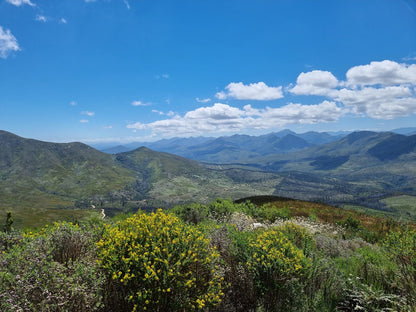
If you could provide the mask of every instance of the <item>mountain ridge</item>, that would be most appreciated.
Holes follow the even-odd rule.
[[[140,207],[161,207],[190,202],[209,202],[218,197],[235,199],[257,195],[273,195],[305,200],[320,201],[336,205],[356,204],[380,210],[384,207],[379,201],[390,196],[403,195],[416,196],[416,136],[395,134],[391,132],[354,132],[334,142],[309,147],[293,153],[281,153],[249,158],[245,161],[222,163],[200,162],[170,153],[154,151],[146,147],[139,147],[132,151],[108,155],[82,143],[52,143],[22,138],[10,133],[0,131],[0,210],[14,209],[65,208],[88,208],[94,206],[123,210],[136,209]],[[237,142],[247,140],[246,136],[237,136],[228,141],[224,139],[227,148],[221,152],[239,147]],[[261,138],[270,145],[281,140],[276,135],[270,134]],[[302,139],[287,133],[283,138],[303,143]]]

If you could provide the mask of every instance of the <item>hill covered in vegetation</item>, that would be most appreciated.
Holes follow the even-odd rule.
[[[360,132],[352,133],[336,141],[311,147],[295,153],[271,155],[253,158],[247,162],[216,164],[199,162],[168,153],[154,151],[144,147],[117,154],[106,154],[81,143],[51,143],[27,139],[2,131],[0,135],[0,212],[14,211],[17,217],[16,222],[22,225],[34,226],[64,217],[86,218],[104,208],[107,214],[153,207],[170,207],[177,204],[193,202],[207,203],[218,197],[234,199],[256,195],[275,195],[320,202],[378,213],[416,221],[416,168],[415,163],[416,147],[415,136],[390,133]],[[242,144],[247,140],[255,140],[242,135],[221,140]],[[272,148],[270,143],[275,136],[264,136],[263,149]],[[299,138],[291,140],[292,133],[285,133],[278,140],[288,140],[295,144]],[[308,133],[315,140],[319,139],[312,133]],[[257,151],[262,153],[259,145]]]

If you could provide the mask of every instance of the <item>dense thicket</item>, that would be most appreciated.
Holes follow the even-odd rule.
[[[265,311],[416,311],[416,232],[413,224],[401,224],[396,221],[368,216],[317,204],[286,200],[257,206],[247,202],[237,203],[227,200],[218,200],[208,205],[196,204],[177,206],[169,211],[141,212],[111,220],[92,219],[82,224],[61,222],[35,230],[14,231],[9,215],[0,237],[0,311]]]

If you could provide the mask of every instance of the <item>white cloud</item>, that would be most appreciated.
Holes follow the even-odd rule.
[[[125,4],[127,9],[130,10],[130,5],[128,1],[126,0],[124,0],[124,4]]]
[[[216,93],[215,97],[216,95],[216,99],[217,98],[221,100],[223,100],[227,98],[227,94],[223,91],[219,91],[221,92]]]
[[[7,0],[5,1],[16,6],[20,6],[26,4],[31,5],[29,6],[34,6],[36,5],[29,0]]]
[[[402,85],[403,86],[390,86],[382,88],[366,87],[358,90],[345,88],[334,93],[334,99],[351,108],[354,113],[367,115],[370,117],[378,119],[392,119],[398,117],[408,116],[409,114],[416,113],[416,97],[410,87]]]
[[[326,71],[315,70],[310,72],[304,73],[303,72],[298,76],[296,86],[289,90],[292,93],[300,95],[327,95],[333,88],[337,87],[339,83],[336,77],[330,72]]]
[[[218,120],[225,120],[236,119],[242,116],[244,112],[237,108],[232,107],[228,105],[219,103],[215,103],[212,107],[205,107],[197,108],[196,110],[188,112],[185,114],[184,118],[190,120],[195,119],[206,120],[208,119],[213,121]]]
[[[393,85],[410,83],[411,84],[416,84],[416,64],[409,65],[407,64],[400,64],[389,60],[385,60],[380,62],[372,62],[367,65],[362,65],[353,67],[347,71],[346,75],[348,84],[352,86],[375,85],[379,84],[382,85]]]
[[[261,115],[266,121],[283,125],[288,124],[311,124],[325,122],[334,122],[338,120],[340,116],[344,115],[347,112],[342,107],[338,107],[335,102],[329,101],[323,101],[322,103],[313,105],[304,105],[291,103],[285,106],[278,108],[266,108]]]
[[[168,79],[170,78],[169,74],[165,73],[165,74],[158,75],[160,74],[153,76],[156,78],[154,79],[159,79],[163,78],[164,79]]]
[[[211,101],[211,99],[209,98],[201,99],[197,97],[196,100],[197,102],[202,103],[206,103]]]
[[[407,57],[404,57],[403,60],[406,61],[416,61],[416,56],[411,56]]]
[[[0,57],[5,59],[6,58],[14,51],[19,51],[20,49],[16,38],[11,34],[10,30],[6,29],[5,28],[4,30],[2,26],[0,26]]]
[[[111,125],[107,126],[103,126],[103,129],[111,129],[114,127]]]
[[[79,123],[88,123],[89,121],[90,120],[83,119],[79,121],[81,122]]]
[[[76,106],[78,103],[75,101],[71,101],[69,104],[72,106]]]
[[[173,116],[177,115],[172,111],[167,112],[169,113],[165,113],[161,111],[153,109],[152,112],[155,113],[159,114],[160,115]]]
[[[60,23],[65,24],[67,24],[67,20],[65,18],[61,18],[60,21]]]
[[[380,62],[372,62],[367,65],[356,66],[349,69],[346,74],[347,81],[338,81],[331,72],[317,70],[306,73],[301,73],[298,78],[295,86],[288,91],[297,95],[319,95],[324,96],[331,100],[341,104],[352,113],[361,116],[367,116],[378,119],[390,119],[416,114],[416,109],[415,105],[416,99],[416,65],[401,64],[388,60]]]
[[[81,114],[83,115],[87,115],[91,117],[95,115],[95,112],[86,111],[82,111]]]
[[[165,114],[161,111],[153,109],[152,112],[155,113],[156,113],[160,115],[164,115]]]
[[[322,122],[334,122],[345,113],[345,110],[337,106],[334,102],[325,101],[319,104],[313,105],[289,104],[279,108],[254,109],[249,105],[244,106],[243,109],[220,103],[216,103],[212,106],[198,108],[192,111],[187,112],[183,117],[176,115],[172,118],[168,119],[160,120],[150,123],[136,123],[127,125],[127,128],[138,130],[150,130],[154,133],[160,133],[167,136],[190,135],[213,133],[236,132],[246,129],[275,129],[290,124],[308,124]]]
[[[147,106],[152,104],[150,103],[146,103],[138,100],[136,101],[131,102],[131,105],[134,106]]]
[[[233,133],[256,129],[265,130],[278,129],[290,124],[310,124],[335,122],[346,114],[359,117],[363,116],[378,119],[389,119],[416,114],[416,65],[402,64],[391,61],[383,61],[353,67],[346,72],[346,81],[338,80],[331,72],[318,70],[302,73],[298,76],[295,86],[290,85],[285,92],[289,92],[293,95],[311,95],[325,97],[316,105],[306,105],[298,103],[290,103],[280,107],[254,107],[248,104],[241,108],[219,103],[194,109],[181,115],[165,113],[155,110],[153,111],[162,116],[160,120],[148,123],[137,122],[127,125],[128,129],[139,130],[150,130],[153,136],[159,135],[168,136],[186,136],[227,133]],[[222,91],[217,93],[216,97],[220,99],[233,98],[237,99],[268,100],[283,97],[282,87],[270,87],[262,82],[245,85],[241,83],[231,83]],[[195,98],[199,103],[208,103],[209,99]]]
[[[244,85],[241,81],[237,83],[231,83],[224,88],[228,91],[227,92],[223,91],[217,93],[216,96],[219,99],[233,98],[241,100],[271,100],[278,99],[283,97],[282,87],[271,87],[267,86],[264,82],[252,83],[248,85]]]
[[[35,19],[37,21],[44,22],[44,24],[47,20],[47,18],[45,16],[41,15],[37,15]]]

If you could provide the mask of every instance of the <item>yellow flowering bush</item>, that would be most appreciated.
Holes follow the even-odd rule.
[[[277,228],[272,228],[261,232],[254,236],[249,236],[248,241],[250,252],[251,252],[247,260],[247,265],[257,275],[262,276],[266,276],[270,274],[274,276],[278,276],[279,279],[283,279],[295,273],[300,273],[307,265],[307,259],[304,255],[301,249],[297,248],[281,230]]]
[[[297,247],[301,249],[306,256],[310,255],[311,251],[315,245],[315,242],[312,235],[308,230],[301,226],[292,222],[285,222],[283,225],[278,227],[279,230]]]
[[[286,301],[294,296],[291,295],[294,290],[291,288],[300,286],[298,282],[293,283],[293,280],[302,276],[310,266],[310,260],[306,257],[301,249],[296,246],[287,235],[281,228],[276,227],[263,230],[255,231],[247,236],[246,255],[246,265],[253,276],[258,294],[262,301],[265,311],[284,311],[284,306],[292,304]]]
[[[102,238],[97,244],[98,248],[99,263],[108,274],[109,278],[120,285],[125,290],[126,300],[130,303],[133,311],[157,311],[202,310],[209,306],[219,303],[223,295],[222,288],[222,280],[217,265],[219,255],[217,251],[210,247],[208,238],[193,226],[188,225],[172,214],[166,214],[159,210],[155,213],[149,214],[140,213],[119,222],[113,226],[107,226]]]

